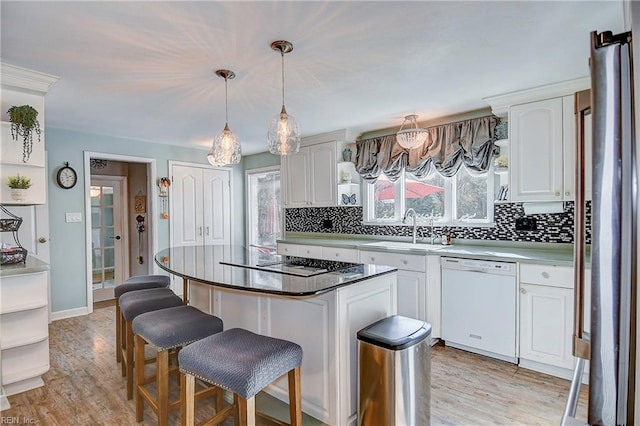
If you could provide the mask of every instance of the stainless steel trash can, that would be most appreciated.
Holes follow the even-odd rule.
[[[430,343],[431,325],[426,322],[401,316],[395,315],[383,319],[357,331],[359,364],[358,373],[358,426],[388,426],[392,425],[403,426],[418,426],[430,424],[430,378],[431,348]]]

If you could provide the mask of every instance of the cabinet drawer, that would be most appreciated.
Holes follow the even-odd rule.
[[[544,265],[526,264],[520,264],[520,282],[536,284],[556,287],[569,288],[573,288],[573,268],[568,267]]]
[[[40,308],[4,314],[0,317],[0,348],[4,350],[10,348],[40,341],[48,336],[48,308],[45,306]]]
[[[351,262],[358,263],[358,254],[357,250],[353,249],[344,248],[326,247],[322,247],[322,258],[328,260],[332,260],[346,262]]]
[[[322,246],[303,245],[299,245],[297,250],[298,256],[308,258],[318,259],[322,258]]]
[[[32,274],[23,274],[6,277],[2,277],[0,281],[0,313],[4,313],[13,312],[47,306],[48,302],[47,281],[47,272],[41,272]]]
[[[277,246],[277,253],[281,255],[297,256],[298,254],[298,245],[285,243],[278,243]]]
[[[393,266],[403,270],[408,270],[422,272],[426,272],[426,256],[412,255],[408,255],[396,253],[365,251],[360,251],[360,262],[363,263],[387,265]]]

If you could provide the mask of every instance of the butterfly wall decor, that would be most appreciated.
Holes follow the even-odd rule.
[[[342,203],[345,205],[353,204],[354,206],[356,203],[356,195],[355,193],[350,195],[344,194],[342,194]]]

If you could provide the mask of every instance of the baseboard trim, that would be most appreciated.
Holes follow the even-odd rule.
[[[51,320],[53,321],[80,316],[86,315],[90,313],[87,307],[78,308],[61,311],[53,312],[51,314]]]

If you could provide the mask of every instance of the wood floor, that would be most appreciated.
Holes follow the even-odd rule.
[[[25,423],[50,426],[89,425],[156,425],[155,416],[147,407],[143,423],[136,423],[134,402],[125,399],[125,383],[115,359],[114,306],[99,307],[91,315],[56,321],[50,325],[51,369],[44,377],[45,387],[9,397],[11,408],[2,412],[2,424],[7,417],[19,417]],[[570,382],[519,368],[512,364],[437,345],[432,350],[432,383],[431,404],[432,424],[461,425],[559,425]],[[585,418],[587,391],[583,388],[578,412]],[[171,424],[179,425],[179,413],[172,413],[170,420]],[[305,424],[316,423],[307,418]]]

